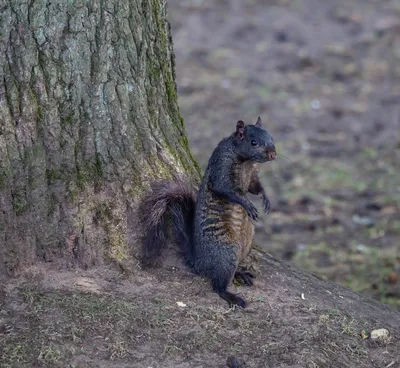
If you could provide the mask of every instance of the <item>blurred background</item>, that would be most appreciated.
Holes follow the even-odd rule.
[[[177,79],[181,112],[185,121],[192,151],[203,170],[212,151],[220,140],[233,132],[237,120],[242,119],[247,123],[255,123],[258,114],[277,144],[278,160],[261,167],[260,177],[273,204],[273,211],[268,217],[262,213],[257,224],[255,243],[275,256],[323,277],[371,296],[400,310],[400,0],[169,0],[168,5],[175,47]]]

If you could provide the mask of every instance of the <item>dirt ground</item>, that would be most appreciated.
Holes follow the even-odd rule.
[[[291,269],[276,259],[268,257],[262,261],[262,255],[257,263],[258,275],[253,288],[232,286],[231,290],[242,295],[250,303],[246,309],[229,309],[224,301],[211,291],[209,283],[187,271],[158,268],[151,273],[132,266],[130,273],[123,275],[120,270],[103,267],[94,269],[59,272],[43,266],[27,270],[24,276],[0,286],[0,367],[7,368],[53,367],[61,368],[226,368],[229,357],[235,357],[237,364],[228,367],[245,368],[388,367],[398,367],[400,363],[400,315],[382,304],[337,286],[306,275],[301,270]],[[390,336],[377,340],[362,339],[362,331],[367,337],[374,329],[386,328]]]
[[[277,143],[279,160],[262,168],[262,180],[273,202],[273,213],[260,219],[256,233],[256,243],[275,256],[396,307],[400,307],[400,164],[400,1],[356,0],[301,0],[247,1],[197,0],[187,1],[169,0],[169,13],[173,31],[181,111],[185,120],[193,154],[203,168],[219,140],[232,132],[238,119],[253,124],[259,114]]]
[[[163,268],[147,273],[134,264],[125,274],[111,267],[59,272],[45,267],[28,269],[22,277],[0,285],[0,368],[58,367],[69,368],[227,368],[227,357],[236,356],[230,368],[400,367],[400,314],[393,310],[400,309],[400,75],[400,3],[396,0],[285,0],[169,0],[168,4],[175,45],[177,78],[181,111],[185,120],[193,153],[203,168],[217,142],[232,131],[238,119],[254,123],[259,114],[277,143],[279,159],[261,169],[262,180],[273,202],[273,213],[261,216],[256,229],[256,245],[278,258],[253,259],[259,274],[252,288],[232,286],[232,291],[242,294],[250,304],[246,310],[232,310],[211,290],[208,282],[185,271]],[[375,341],[360,336],[378,328],[387,328],[390,337]],[[323,279],[328,279],[391,305],[391,309]],[[282,263],[278,259],[294,264],[317,275],[311,277]]]

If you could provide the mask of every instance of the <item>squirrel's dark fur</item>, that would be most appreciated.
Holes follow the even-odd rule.
[[[210,278],[214,290],[231,305],[235,304],[245,308],[247,302],[226,290],[234,277],[239,279],[248,285],[252,285],[254,275],[245,270],[238,270],[238,264],[249,254],[254,234],[254,227],[250,219],[257,220],[258,212],[245,193],[261,195],[265,212],[269,212],[270,202],[259,180],[257,164],[274,160],[276,155],[272,137],[261,126],[261,121],[259,117],[255,125],[245,125],[242,121],[238,121],[235,132],[220,142],[212,154],[196,197],[196,190],[187,182],[179,178],[172,181],[164,181],[152,184],[151,190],[142,201],[139,209],[144,235],[142,259],[145,264],[151,264],[157,259],[167,241],[168,231],[172,232],[173,240],[179,247],[189,267],[196,273]]]

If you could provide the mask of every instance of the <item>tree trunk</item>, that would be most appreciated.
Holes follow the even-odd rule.
[[[178,109],[174,70],[174,57],[169,25],[166,16],[166,1],[162,0],[69,0],[2,0],[0,4],[0,215],[0,273],[15,274],[23,267],[37,261],[56,262],[65,267],[78,266],[87,267],[108,260],[123,261],[135,253],[137,220],[135,213],[137,200],[146,188],[148,178],[165,177],[182,170],[196,181],[200,174],[188,148],[184,125]]]

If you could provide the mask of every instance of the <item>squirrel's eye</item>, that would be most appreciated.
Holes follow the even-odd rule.
[[[257,145],[257,141],[253,140],[251,140],[251,145],[256,146]]]

